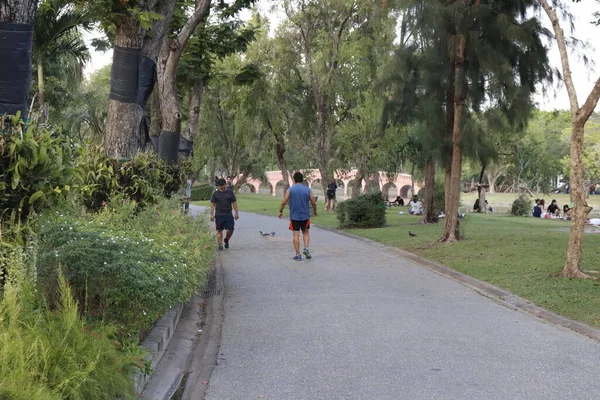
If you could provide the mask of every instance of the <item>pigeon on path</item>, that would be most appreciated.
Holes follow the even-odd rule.
[[[269,236],[275,236],[275,232],[268,233],[264,233],[261,231],[259,231],[260,235],[264,237]]]
[[[414,237],[418,236],[417,235],[411,232],[411,231],[407,232],[409,233],[409,236]]]

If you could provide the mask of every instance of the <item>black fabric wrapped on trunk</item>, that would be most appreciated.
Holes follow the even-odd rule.
[[[138,79],[139,49],[124,48],[116,46],[114,47],[113,62],[111,70],[111,75],[110,98],[125,103],[136,103],[138,96]]]
[[[119,101],[126,103],[135,103],[144,108],[151,94],[154,87],[156,74],[156,64],[154,60],[141,54],[139,49],[124,48],[116,46],[114,50],[113,63],[111,71],[111,77],[110,98]]]
[[[150,141],[154,151],[155,151],[156,154],[160,154],[160,136],[150,136]]]
[[[165,161],[169,163],[173,163],[177,162],[178,158],[178,154],[180,137],[180,133],[166,131],[162,130],[159,141],[159,153],[161,158]]]
[[[17,111],[21,111],[21,117],[25,120],[28,109],[28,98],[31,82],[31,55],[33,40],[33,25],[0,22],[0,115],[9,114],[16,114]]]
[[[156,72],[156,63],[150,58],[142,55],[139,60],[140,60],[138,71],[138,85],[137,104],[144,108],[154,88]]]
[[[182,157],[186,158],[189,157],[192,152],[193,148],[193,143],[195,142],[187,140],[184,136],[180,137],[179,146],[179,153]]]

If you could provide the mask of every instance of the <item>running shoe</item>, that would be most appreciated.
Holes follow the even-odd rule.
[[[302,260],[302,256],[299,254],[298,254],[294,256],[293,259],[293,260],[297,261],[301,261]]]
[[[218,248],[218,250],[223,250],[224,249],[222,245],[219,245]]]
[[[303,251],[304,256],[305,254],[306,259],[311,259],[312,257],[310,253],[308,248],[304,248]]]
[[[229,248],[229,241],[230,240],[226,239],[224,241],[224,248],[227,249]]]

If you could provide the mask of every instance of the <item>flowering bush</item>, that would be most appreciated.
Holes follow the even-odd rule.
[[[56,271],[60,265],[84,314],[93,319],[101,319],[119,325],[125,334],[136,335],[148,328],[172,306],[188,300],[199,286],[205,283],[209,275],[214,241],[207,225],[203,220],[195,220],[180,213],[175,200],[164,200],[136,214],[135,202],[113,201],[102,213],[79,216],[62,214],[47,218],[41,225],[37,264],[38,282],[43,292],[51,302],[56,298]]]

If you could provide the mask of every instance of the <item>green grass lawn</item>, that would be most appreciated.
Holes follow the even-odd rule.
[[[531,217],[516,217],[494,214],[469,214],[461,223],[465,240],[457,243],[440,245],[435,242],[442,236],[443,224],[418,225],[420,218],[408,215],[397,215],[399,211],[407,212],[407,207],[395,207],[387,210],[387,227],[374,229],[351,229],[347,232],[411,252],[507,290],[556,313],[600,328],[600,283],[593,280],[569,280],[556,277],[563,267],[567,244],[570,222],[559,220],[535,219]],[[239,210],[274,216],[278,214],[281,198],[263,195],[239,194],[238,199]],[[597,234],[585,234],[581,267],[586,270],[600,270],[600,229],[596,228]],[[336,214],[323,212],[324,203],[319,199],[319,215],[310,219],[313,223],[329,227],[337,227]],[[416,233],[417,237],[409,237],[408,230]],[[208,202],[197,202],[198,205],[208,205]],[[471,200],[465,195],[464,203]],[[560,205],[559,195],[555,195]]]

